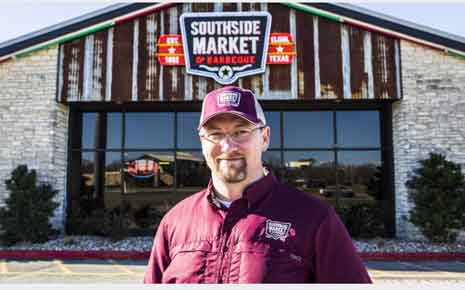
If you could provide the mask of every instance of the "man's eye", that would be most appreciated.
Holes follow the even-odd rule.
[[[215,132],[208,134],[208,137],[211,138],[218,138],[222,136],[222,133],[216,132]]]
[[[239,130],[234,133],[235,136],[247,136],[247,135],[251,133],[249,132],[251,131],[247,130],[243,129],[245,130]]]

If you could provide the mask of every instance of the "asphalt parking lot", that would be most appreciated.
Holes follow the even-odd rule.
[[[142,283],[147,262],[143,260],[95,260],[87,259],[84,260],[0,260],[0,283]],[[367,261],[366,265],[370,275],[375,283],[400,283],[404,281],[413,282],[444,282],[465,285],[465,262],[456,261],[452,262],[401,262]]]

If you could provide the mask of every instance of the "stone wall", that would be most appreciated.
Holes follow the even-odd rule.
[[[67,107],[56,102],[56,87],[58,46],[36,52],[24,58],[13,59],[0,63],[0,205],[4,204],[4,200],[9,193],[6,189],[4,181],[9,178],[12,170],[19,164],[26,164],[29,168],[37,170],[39,181],[51,183],[59,192],[57,199],[60,205],[51,221],[55,228],[62,229],[65,211],[66,191],[68,113]]]
[[[393,105],[393,134],[396,196],[396,215],[397,237],[407,239],[425,239],[417,228],[405,220],[412,205],[408,202],[405,184],[409,174],[418,164],[418,160],[427,158],[430,152],[442,153],[450,160],[461,164],[465,174],[465,59],[449,56],[443,52],[434,50],[408,42],[402,40],[401,49],[403,99]],[[465,236],[463,233],[460,238],[464,240]]]

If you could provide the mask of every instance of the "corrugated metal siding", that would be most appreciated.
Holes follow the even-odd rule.
[[[373,63],[374,87],[375,98],[384,99],[396,98],[396,77],[395,54],[395,40],[392,38],[387,36],[376,34],[372,34]]]
[[[350,42],[350,82],[352,98],[357,99],[368,98],[368,74],[365,70],[364,43],[364,35],[366,32],[354,27],[349,28]]]
[[[266,67],[269,69],[268,82],[270,91],[290,91],[291,87],[291,65],[270,65]],[[280,5],[282,4],[268,4],[268,10],[272,15],[272,21],[271,32],[281,32],[290,33],[290,16],[290,8]]]
[[[342,60],[341,43],[341,29],[340,24],[322,18],[318,18],[319,40],[319,53],[320,75],[320,96],[324,99],[330,99],[343,98]]]
[[[62,102],[72,101],[76,101],[80,100],[83,90],[84,57],[85,43],[85,38],[80,38],[64,44],[63,54],[64,52],[63,63],[63,77],[62,75],[63,83],[62,95],[61,98]]]
[[[97,101],[103,101],[105,97],[106,75],[106,66],[107,52],[106,48],[108,31],[101,31],[94,34],[94,40],[93,44],[94,46],[92,60],[92,78],[90,96],[92,100]]]
[[[222,6],[222,11],[227,12],[232,12],[237,11],[238,7],[239,6],[235,3],[223,3]]]
[[[313,40],[314,36],[313,25],[313,19],[314,17],[300,11],[296,11],[296,39],[293,40],[296,42],[296,59],[298,67],[297,72],[297,90],[299,99],[315,99],[315,81],[314,58],[314,44]]]
[[[90,37],[78,39],[65,44],[60,49],[60,61],[59,97],[62,102],[70,101],[103,100],[119,102],[148,101],[200,100],[210,91],[221,86],[212,79],[196,76],[187,75],[183,66],[160,66],[156,57],[158,37],[162,34],[174,33],[180,34],[179,17],[183,12],[240,11],[269,11],[272,15],[272,32],[290,32],[296,44],[296,55],[293,65],[268,65],[265,74],[241,78],[235,84],[252,90],[262,99],[361,99],[397,99],[400,83],[397,79],[400,69],[396,63],[396,39],[334,22],[274,3],[183,3],[118,25],[113,28],[96,33]]]
[[[128,21],[115,26],[113,36],[113,62],[111,92],[111,100],[117,102],[130,102],[132,99],[132,76],[133,54],[133,41],[134,21]]]
[[[138,75],[137,79],[138,85],[138,97],[139,101],[156,101],[160,100],[159,89],[159,82],[161,67],[156,58],[157,46],[157,40],[160,34],[161,26],[161,19],[160,12],[156,12],[139,19],[139,42],[140,44],[138,48],[139,57],[138,66]]]
[[[185,67],[175,66],[165,66],[163,69],[163,100],[171,101],[178,100],[184,100],[185,89],[184,88],[184,83]],[[183,11],[183,4],[179,4],[172,7],[166,9],[161,13],[164,13],[164,28],[163,30],[165,34],[180,34],[181,32],[179,26],[179,18]]]

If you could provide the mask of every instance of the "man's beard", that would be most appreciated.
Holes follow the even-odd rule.
[[[246,179],[247,175],[247,171],[246,170],[247,166],[245,158],[241,158],[233,161],[220,160],[217,164],[217,169],[218,177],[226,183],[237,183],[241,182]]]

